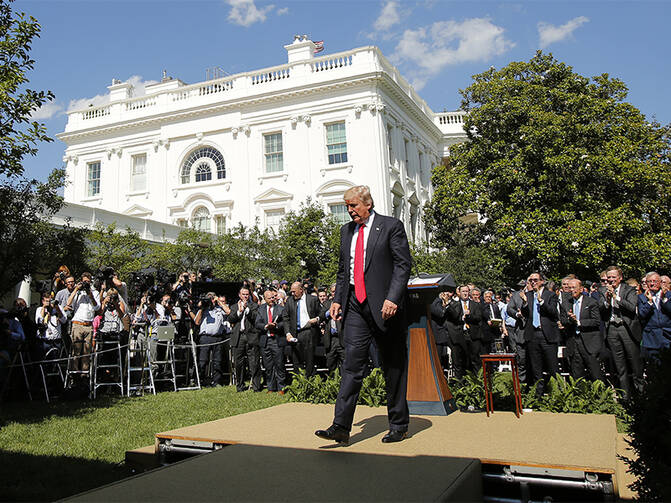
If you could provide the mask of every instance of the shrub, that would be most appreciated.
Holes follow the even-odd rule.
[[[323,380],[318,374],[308,378],[305,372],[302,368],[299,372],[292,373],[292,383],[284,389],[289,401],[315,403],[335,403],[340,388],[341,376],[337,370]],[[360,404],[376,407],[386,405],[386,393],[384,376],[380,368],[375,368],[363,381],[358,402]]]

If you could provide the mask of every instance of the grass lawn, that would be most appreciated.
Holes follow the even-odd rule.
[[[152,396],[129,398],[101,397],[95,401],[65,401],[52,403],[30,402],[0,404],[0,501],[53,500],[66,497],[125,477],[128,473],[123,465],[125,451],[153,444],[155,433],[273,406],[285,402],[285,398],[276,394],[246,392],[237,394],[234,387],[221,387],[195,391],[167,392]]]

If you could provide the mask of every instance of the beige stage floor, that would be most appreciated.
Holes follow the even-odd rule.
[[[338,451],[401,456],[435,456],[476,458],[485,463],[510,464],[584,470],[612,474],[616,473],[616,447],[617,435],[614,417],[609,415],[548,413],[538,412],[525,413],[518,419],[510,412],[496,412],[488,418],[485,413],[466,413],[456,412],[448,416],[411,416],[408,440],[395,444],[383,444],[380,440],[387,430],[386,409],[358,406],[349,446],[342,447],[315,437],[314,430],[330,426],[333,416],[333,406],[298,403],[287,403],[275,407],[157,434],[156,438],[178,438],[213,441],[221,443]]]

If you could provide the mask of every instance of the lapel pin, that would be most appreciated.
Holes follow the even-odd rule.
[[[376,231],[379,231],[381,229],[378,227],[376,227]]]

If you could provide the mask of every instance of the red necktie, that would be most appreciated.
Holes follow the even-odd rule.
[[[269,306],[268,309],[268,324],[272,323],[272,306]],[[270,335],[274,335],[272,333],[272,329],[271,327],[268,331]]]
[[[357,242],[356,242],[354,262],[354,277],[355,295],[359,303],[363,303],[367,297],[365,288],[364,277],[364,227],[363,223],[359,228]]]

